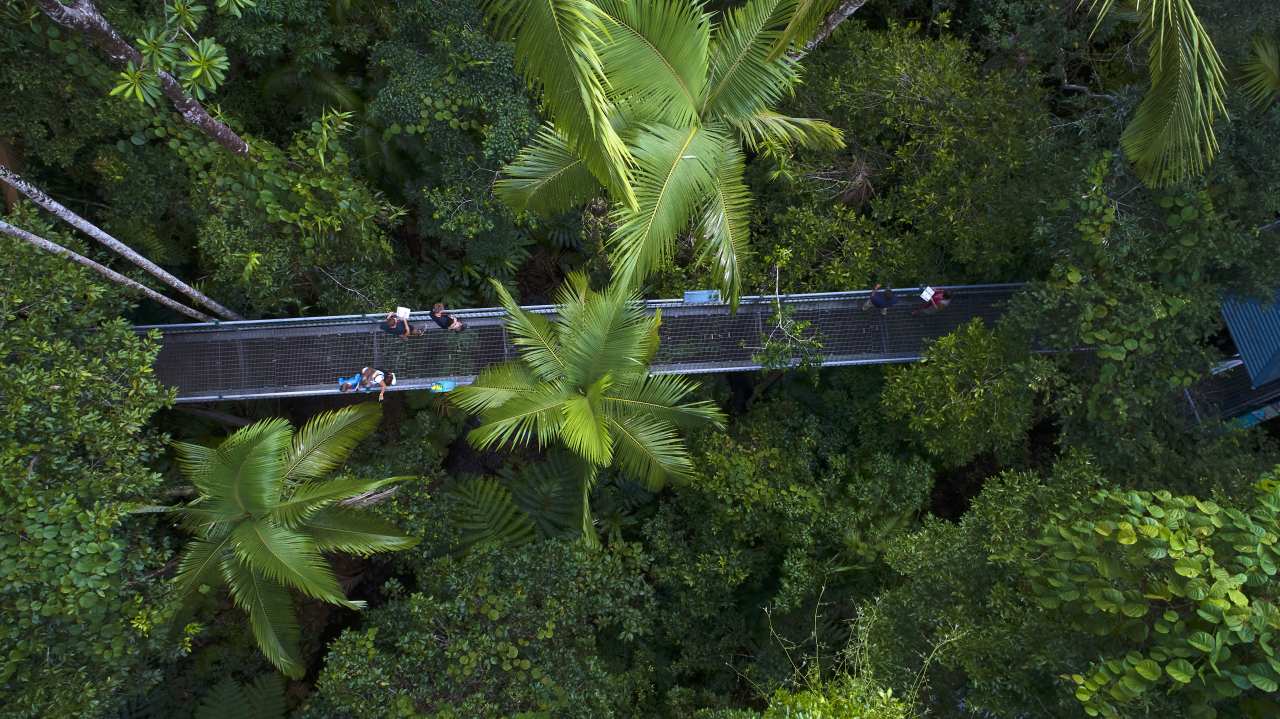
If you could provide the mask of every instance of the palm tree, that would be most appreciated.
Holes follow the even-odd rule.
[[[501,34],[514,38],[517,63],[530,81],[540,85],[552,120],[505,170],[494,190],[513,208],[551,215],[584,202],[605,190],[616,202],[611,246],[618,276],[625,284],[635,283],[670,259],[679,233],[694,228],[703,256],[715,263],[717,284],[735,302],[740,292],[740,264],[745,260],[751,199],[743,179],[745,152],[778,152],[791,147],[840,146],[841,132],[824,121],[783,116],[772,110],[800,79],[797,58],[779,50],[803,39],[831,3],[793,0],[753,0],[714,19],[692,0],[555,0],[490,0],[489,13]]]
[[[454,402],[465,411],[481,416],[482,424],[468,434],[471,442],[479,449],[562,443],[581,461],[583,537],[594,542],[589,510],[590,491],[599,469],[616,464],[623,473],[652,488],[660,487],[668,477],[689,477],[693,465],[678,431],[708,423],[723,427],[723,415],[710,401],[685,402],[698,385],[678,375],[650,376],[647,368],[658,346],[659,316],[646,316],[636,294],[617,282],[601,293],[590,290],[585,274],[572,273],[557,294],[558,313],[554,321],[522,310],[500,284],[493,282],[507,315],[506,326],[521,358],[485,369],[473,384],[454,391]]]
[[[1151,86],[1122,135],[1121,144],[1142,179],[1150,185],[1163,186],[1200,174],[1216,155],[1219,146],[1212,126],[1217,115],[1226,116],[1224,66],[1207,32],[1194,11],[1191,0],[1134,0],[1133,4],[1123,6],[1138,22],[1140,40],[1148,44],[1148,68]],[[1116,0],[1088,0],[1098,15],[1099,25],[1115,8]]]
[[[397,477],[380,480],[339,479],[326,481],[321,478],[344,461],[356,444],[378,426],[380,407],[368,403],[316,415],[297,432],[283,419],[264,420],[240,429],[215,448],[185,443],[176,444],[179,466],[201,494],[195,501],[177,510],[195,537],[187,546],[175,577],[182,597],[188,597],[202,585],[225,582],[235,604],[248,614],[256,643],[269,661],[287,675],[299,679],[305,670],[297,650],[299,631],[287,589],[295,589],[309,597],[357,610],[365,603],[347,600],[322,552],[348,552],[362,555],[410,548],[419,540],[402,535],[390,524],[360,514],[341,502],[407,478]]]

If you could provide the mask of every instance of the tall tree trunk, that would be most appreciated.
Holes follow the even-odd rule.
[[[814,35],[803,47],[799,52],[792,53],[791,58],[798,60],[811,52],[831,35],[839,25],[866,4],[867,0],[843,0],[827,17],[818,28]]]
[[[153,300],[175,311],[203,322],[212,321],[212,318],[196,310],[181,304],[129,278],[77,253],[22,229],[0,220],[0,232],[25,241],[46,251],[69,258],[78,264],[90,269],[116,283],[141,293]]]
[[[63,27],[83,33],[117,66],[123,68],[131,61],[138,68],[144,66],[140,52],[121,36],[101,14],[91,0],[73,0],[65,5],[58,0],[36,0],[37,5],[50,20]],[[227,126],[210,115],[204,107],[184,90],[178,80],[167,72],[158,69],[157,74],[162,91],[185,121],[193,125],[232,152],[247,157],[249,150],[248,144]]]
[[[0,166],[18,166],[16,149],[4,139],[0,137]],[[11,211],[18,201],[19,197],[16,189],[6,184],[0,184],[0,193],[3,197],[5,213]]]
[[[38,205],[125,257],[138,266],[195,302],[208,308],[224,319],[235,320],[243,319],[240,315],[218,303],[153,263],[146,258],[54,200],[42,191],[24,180],[10,169],[0,165],[0,181],[9,184]]]

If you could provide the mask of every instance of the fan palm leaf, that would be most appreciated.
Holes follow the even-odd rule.
[[[615,229],[609,242],[615,255],[617,276],[624,285],[633,285],[642,277],[657,269],[672,257],[676,236],[687,227],[696,211],[712,189],[712,169],[719,164],[722,137],[710,129],[694,127],[681,129],[663,125],[650,125],[636,132],[633,154],[636,162],[635,187],[639,210],[621,207],[614,213]]]
[[[357,444],[375,430],[381,420],[381,408],[378,404],[365,403],[317,415],[308,420],[293,437],[292,443],[286,455],[283,477],[285,482],[314,479],[323,476],[344,462]]]
[[[271,581],[232,555],[228,555],[221,564],[224,580],[230,588],[233,603],[248,614],[255,641],[268,660],[288,676],[299,680],[306,672],[297,650],[300,631],[287,592],[278,584]]]
[[[710,33],[709,16],[702,12],[699,6],[686,0],[597,0],[605,18],[609,41],[600,47],[600,57],[612,94],[626,99],[629,104],[643,107],[645,116],[651,120],[677,126],[694,126],[699,124],[699,101],[706,79]]]
[[[579,487],[583,474],[581,462],[563,451],[552,451],[546,459],[525,469],[511,487],[512,499],[517,507],[527,515],[536,526],[540,535],[547,537],[561,537],[570,536],[579,531]]]
[[[600,185],[583,160],[555,130],[552,125],[544,125],[538,132],[531,144],[521,150],[514,160],[503,169],[504,176],[494,184],[494,193],[514,209],[531,211],[543,216],[551,216],[582,204],[600,192]]]
[[[594,175],[612,189],[623,204],[632,206],[636,203],[628,175],[630,159],[628,150],[609,120],[611,104],[606,94],[606,81],[597,48],[604,44],[605,17],[591,0],[487,0],[486,10],[499,35],[514,42],[517,67],[531,85],[541,85],[544,100],[559,130],[584,160]]]
[[[266,658],[289,676],[300,677],[303,671],[296,649],[298,630],[290,604],[289,587],[321,601],[360,610],[365,603],[347,600],[321,551],[349,551],[360,555],[406,548],[417,540],[400,535],[383,523],[352,516],[354,511],[333,507],[337,502],[371,492],[406,477],[378,480],[342,479],[324,482],[320,477],[345,461],[357,442],[375,429],[380,417],[379,407],[366,405],[320,414],[296,433],[285,420],[265,420],[236,431],[215,449],[186,444],[176,445],[181,471],[196,484],[202,495],[179,510],[184,526],[196,536],[184,551],[175,579],[180,597],[185,598],[202,584],[212,583],[217,568],[236,605],[248,614],[256,641]]]
[[[308,534],[315,542],[317,549],[327,552],[336,551],[365,556],[387,551],[397,551],[413,547],[419,542],[419,538],[406,536],[398,531],[394,525],[379,519],[358,512],[337,507],[329,507],[306,519],[305,524]]]
[[[1243,66],[1243,90],[1251,105],[1258,109],[1267,107],[1280,97],[1280,43],[1275,38],[1267,36],[1257,36],[1253,38],[1250,56]]]
[[[534,527],[528,518],[513,502],[509,491],[493,478],[483,478],[457,482],[446,491],[457,506],[452,514],[462,532],[463,547],[482,546],[518,546],[534,538]]]
[[[1190,0],[1137,0],[1133,10],[1138,21],[1140,38],[1148,44],[1148,70],[1152,84],[1121,136],[1121,144],[1144,181],[1153,186],[1165,186],[1201,173],[1217,153],[1218,145],[1213,126],[1216,115],[1226,116],[1224,67],[1211,39],[1196,14]],[[1100,22],[1113,10],[1116,0],[1091,0]]]

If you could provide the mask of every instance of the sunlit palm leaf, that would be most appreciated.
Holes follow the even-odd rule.
[[[546,446],[557,436],[562,420],[563,413],[562,406],[569,398],[570,392],[553,385],[542,385],[537,393],[517,397],[491,410],[484,415],[484,424],[468,433],[468,439],[479,449],[489,449],[501,446],[515,447],[527,446],[536,442],[538,446]]]
[[[231,589],[232,598],[236,606],[247,612],[256,643],[269,661],[283,673],[295,679],[301,679],[306,671],[297,652],[297,645],[300,633],[288,594],[285,590],[240,561],[233,555],[228,555],[222,565],[223,578]]]
[[[512,361],[483,369],[472,384],[459,387],[450,395],[454,404],[470,414],[481,414],[492,408],[500,406],[515,397],[535,393],[539,382],[522,362]]]
[[[585,271],[577,270],[569,273],[555,292],[553,297],[556,308],[555,330],[558,344],[563,347],[581,325],[588,299],[592,295],[589,278]]]
[[[765,110],[753,113],[730,119],[730,123],[737,130],[748,147],[753,151],[776,150],[797,147],[816,149],[835,149],[843,146],[843,138],[841,130],[822,120],[791,117]]]
[[[620,414],[609,419],[615,442],[615,461],[625,474],[643,483],[648,488],[655,491],[663,486],[668,477],[685,477],[692,473],[692,464],[682,440],[672,424],[648,416],[637,414]]]
[[[741,267],[749,255],[749,234],[751,197],[743,179],[746,158],[734,140],[725,141],[719,164],[713,176],[712,191],[702,211],[697,231],[701,242],[700,256],[713,264],[718,286],[736,308],[741,290]]]
[[[1275,38],[1267,36],[1255,36],[1253,40],[1251,55],[1243,66],[1243,90],[1251,105],[1259,109],[1268,107],[1280,97],[1280,43]]]
[[[451,485],[446,491],[456,504],[451,516],[462,531],[461,543],[466,547],[481,546],[516,546],[534,539],[534,528],[528,517],[513,503],[509,491],[493,478],[461,480]]]
[[[607,466],[612,460],[612,439],[604,411],[597,411],[603,394],[608,390],[609,380],[607,375],[589,387],[586,394],[572,394],[562,405],[563,420],[559,429],[560,437],[571,451],[591,463],[600,466]]]
[[[794,45],[802,45],[809,40],[828,13],[836,6],[836,0],[795,0],[790,12],[789,21],[771,51],[771,57],[779,57]]]
[[[345,597],[329,565],[320,554],[314,542],[304,535],[276,525],[265,520],[242,523],[232,534],[235,553],[241,562],[248,564],[267,579],[293,587],[311,597],[352,609],[362,609],[365,602],[352,602]]]
[[[697,388],[696,384],[678,375],[655,375],[646,378],[642,385],[624,395],[615,393],[605,397],[602,402],[610,415],[646,415],[685,429],[701,426],[708,423],[721,428],[724,423],[724,416],[713,402],[704,401],[682,404],[683,400]]]
[[[787,17],[794,0],[750,0],[746,4],[727,13],[712,33],[710,75],[701,104],[703,118],[728,118],[748,115],[775,105],[799,78],[797,64],[785,55],[771,58],[771,51],[778,46]]]
[[[278,480],[283,463],[283,451],[292,436],[292,429],[285,420],[272,418],[237,430],[212,453],[195,445],[176,444],[180,468],[208,500],[208,509],[217,512],[228,511],[232,506],[241,512],[259,515],[278,500],[280,488]]]
[[[617,282],[604,291],[595,295],[594,301],[582,304],[582,309],[569,324],[568,319],[560,324],[563,337],[561,343],[570,368],[566,375],[567,381],[575,386],[585,387],[593,384],[608,374],[613,380],[625,382],[628,376],[647,374],[647,367],[642,360],[642,347],[648,331],[649,321],[645,315],[637,293]]]
[[[381,407],[374,403],[363,403],[334,411],[321,413],[308,420],[295,435],[286,457],[283,478],[285,482],[318,478],[329,472],[343,463],[355,446],[377,428],[381,418]]]
[[[420,538],[405,536],[392,524],[361,513],[336,507],[329,507],[305,520],[306,532],[315,542],[319,551],[341,551],[365,557],[375,553],[408,549],[418,544]]]
[[[508,315],[505,324],[507,330],[512,336],[511,340],[520,350],[522,360],[540,379],[551,380],[564,376],[568,366],[563,358],[550,322],[544,316],[523,311],[504,287],[494,279],[490,281]]]
[[[1121,143],[1143,181],[1155,186],[1165,186],[1201,173],[1216,154],[1218,146],[1213,126],[1216,115],[1225,115],[1225,82],[1222,62],[1207,32],[1196,15],[1189,0],[1137,0],[1135,10],[1140,28],[1140,38],[1148,44],[1148,68],[1152,85],[1122,135]],[[1113,8],[1116,0],[1090,0],[1102,20]]]
[[[613,216],[617,225],[610,241],[615,260],[616,277],[624,284],[631,286],[669,260],[673,252],[677,235],[687,227],[696,211],[705,200],[712,186],[712,169],[718,165],[722,138],[709,130],[696,128],[678,129],[661,125],[651,125],[637,132],[633,149],[636,166],[635,186],[639,209],[620,208]]]
[[[542,86],[544,100],[559,130],[596,176],[607,184],[625,204],[634,206],[635,200],[627,173],[630,160],[628,150],[609,121],[610,104],[606,95],[604,75],[596,48],[604,43],[605,20],[597,7],[589,0],[487,0],[486,8],[499,36],[514,41],[517,66],[530,84]]]
[[[533,141],[518,154],[514,161],[503,168],[503,177],[494,184],[494,193],[514,209],[531,211],[543,216],[551,216],[582,204],[600,192],[600,185],[582,160],[567,143],[550,125],[541,128]]]
[[[378,480],[342,479],[312,482],[302,485],[286,500],[276,505],[267,516],[271,521],[288,528],[294,528],[315,513],[339,501],[375,491],[387,485],[405,480],[410,478],[401,476]]]
[[[597,0],[606,18],[608,41],[598,49],[611,93],[626,105],[643,108],[645,118],[675,126],[698,125],[699,102],[706,79],[708,63],[709,17],[701,11],[699,4],[681,0]]]

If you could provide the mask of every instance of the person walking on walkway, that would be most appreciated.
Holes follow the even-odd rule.
[[[440,328],[455,332],[460,332],[464,330],[466,326],[462,321],[445,312],[444,304],[440,303],[436,303],[433,307],[430,316]]]
[[[886,315],[889,308],[896,304],[898,300],[895,296],[891,287],[886,287],[881,291],[882,285],[877,282],[868,300],[864,302],[861,308],[864,312],[870,309],[874,306],[880,309],[882,315]]]
[[[933,314],[946,308],[950,304],[952,297],[946,290],[928,287],[922,295],[923,304],[912,312],[913,317],[922,313],[928,315]]]
[[[365,366],[359,373],[347,378],[339,378],[339,390],[344,393],[355,390],[371,391],[375,385],[380,388],[378,399],[381,403],[384,399],[387,387],[396,385],[396,378],[394,373]]]
[[[407,316],[402,318],[394,312],[388,314],[380,325],[380,329],[389,334],[406,339],[412,336],[419,336],[423,334],[425,329],[421,327],[415,328],[410,323]]]

